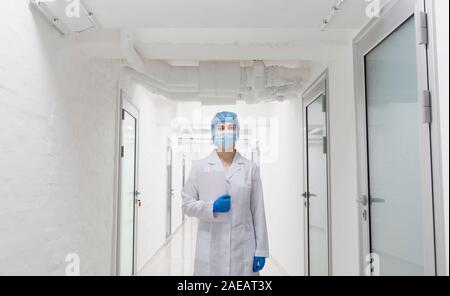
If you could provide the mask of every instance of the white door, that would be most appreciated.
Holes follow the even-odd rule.
[[[330,261],[330,227],[328,177],[328,156],[327,125],[327,90],[326,92],[327,79],[325,74],[320,77],[316,83],[306,91],[303,97],[303,103],[305,155],[305,180],[304,185],[306,190],[303,195],[305,210],[304,214],[305,218],[305,271],[306,275],[319,276],[329,275],[331,270]]]
[[[118,214],[118,275],[122,275],[127,276],[135,274],[136,242],[136,221],[137,175],[138,135],[138,112],[122,95],[121,125],[120,136],[120,158],[119,191]]]

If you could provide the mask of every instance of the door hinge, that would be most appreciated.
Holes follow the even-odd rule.
[[[322,95],[322,112],[325,113],[326,113],[327,109],[327,106],[326,95]]]
[[[120,149],[120,155],[122,159],[124,156],[124,146],[121,146]]]
[[[432,114],[431,99],[431,95],[430,91],[426,90],[423,90],[420,97],[420,102],[422,110],[422,119],[423,123],[428,123],[428,124],[432,122]]]
[[[417,33],[417,41],[419,45],[427,45],[428,43],[428,20],[427,13],[425,12],[416,12],[415,17],[416,21]]]
[[[323,153],[326,154],[327,154],[327,138],[325,135],[323,138]]]
[[[125,118],[125,111],[126,110],[122,109],[122,120],[126,119]]]

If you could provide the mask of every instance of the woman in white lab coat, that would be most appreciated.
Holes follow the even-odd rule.
[[[256,164],[240,155],[235,149],[235,144],[239,137],[239,122],[236,114],[231,112],[221,112],[214,117],[211,126],[213,142],[218,147],[208,157],[194,162],[191,172],[182,192],[182,205],[183,211],[186,215],[199,218],[195,259],[194,275],[208,275],[212,276],[229,275],[235,276],[246,275],[259,275],[259,271],[264,267],[265,258],[269,257],[267,228],[266,223],[262,186],[259,169]],[[200,199],[199,194],[198,174],[206,172],[216,172],[225,171],[228,194],[222,196],[212,197],[210,202]],[[221,215],[227,215],[227,219],[219,219]]]

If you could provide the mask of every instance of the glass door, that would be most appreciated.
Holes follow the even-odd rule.
[[[305,208],[306,256],[307,263],[305,267],[307,275],[318,276],[329,275],[330,266],[329,263],[329,215],[328,206],[329,196],[328,192],[327,127],[325,80],[321,80],[311,97],[304,97],[305,134],[306,176],[306,191],[303,195]]]
[[[186,181],[186,156],[183,152],[182,159],[182,177],[181,190],[183,189]],[[181,213],[182,217],[182,223],[184,223],[186,218],[183,212]]]
[[[368,224],[362,236],[367,238],[366,260],[369,264],[366,274],[373,275],[435,275],[432,178],[431,169],[430,123],[426,63],[426,41],[423,37],[424,16],[420,11],[422,1],[407,1],[399,1],[385,20],[384,27],[393,20],[404,19],[380,40],[377,35],[373,44],[362,57],[365,93],[363,126],[366,130],[358,136],[366,143],[360,147],[361,162],[366,162],[360,167],[363,178],[360,182],[362,222]],[[375,30],[377,34],[381,31]]]
[[[120,178],[119,182],[120,188],[119,192],[118,239],[118,274],[122,276],[128,276],[135,274],[135,248],[136,220],[136,206],[137,184],[136,165],[137,167],[137,145],[138,117],[136,109],[124,100],[123,102],[121,129],[120,164]]]
[[[414,17],[411,17],[393,33],[368,54],[365,59],[366,70],[368,151],[371,252],[377,254],[380,259],[380,275],[424,275],[422,200],[420,153],[420,135],[418,129],[419,121],[417,87],[417,71],[415,41],[415,28]]]
[[[173,151],[170,142],[169,143],[167,147],[167,181],[166,204],[166,238],[170,237],[172,233],[172,201],[174,196],[174,192],[172,179],[173,168],[172,170],[173,156]]]

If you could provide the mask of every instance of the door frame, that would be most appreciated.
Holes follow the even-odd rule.
[[[353,43],[354,61],[357,146],[358,190],[357,202],[358,206],[359,246],[360,275],[368,275],[366,271],[373,259],[370,254],[370,214],[368,198],[368,178],[367,131],[365,73],[364,57],[406,21],[412,17],[417,17],[416,13],[427,13],[426,4],[427,0],[393,0],[383,8],[379,18],[372,20],[355,38]],[[435,167],[436,161],[439,161],[440,155],[434,155],[435,149],[439,142],[439,138],[435,138],[436,124],[433,119],[429,127],[424,124],[420,129],[422,146],[430,146],[421,152],[421,164],[424,165],[421,178],[424,180],[422,197],[424,206],[423,213],[423,222],[427,229],[433,229],[432,233],[424,232],[424,270],[426,275],[435,275],[440,261],[445,262],[445,253],[440,255],[435,251],[436,243],[436,224],[437,213],[442,212],[442,208],[438,209],[436,200],[441,200],[443,196],[438,196],[440,191],[435,176],[436,172]],[[428,81],[434,73],[430,71],[431,62],[429,58],[429,52],[430,44],[417,46],[418,57],[417,62],[418,90],[431,90]],[[437,105],[433,103],[436,98],[432,98],[432,110],[433,116],[437,113],[435,109]],[[427,196],[426,192],[432,192],[431,196]],[[430,19],[428,14],[428,25]]]
[[[172,216],[172,212],[173,192],[174,194],[173,185],[173,150],[172,143],[169,137],[167,141],[166,165],[167,173],[166,171],[167,178],[166,187],[166,240],[173,234]]]
[[[133,275],[137,275],[137,244],[138,210],[136,204],[138,188],[139,184],[138,180],[139,150],[139,112],[138,108],[134,106],[126,93],[122,88],[119,91],[118,125],[118,129],[117,133],[118,137],[118,147],[116,155],[117,163],[117,192],[115,206],[115,250],[115,274],[119,276],[120,266],[120,213],[121,183],[121,148],[123,144],[122,139],[122,130],[123,110],[125,110],[136,119],[136,131],[135,166],[135,187],[134,218],[133,241]]]
[[[446,237],[448,234],[445,223],[445,215],[444,211],[445,207],[444,196],[444,182],[442,174],[443,170],[442,163],[442,145],[441,136],[440,103],[438,80],[436,40],[438,36],[436,36],[435,5],[435,0],[425,0],[425,10],[428,20],[428,69],[429,89],[431,93],[431,109],[432,113],[431,132],[431,144],[433,179],[434,205],[435,246],[436,258],[436,271],[438,276],[448,276],[447,270],[448,260],[448,255],[446,251]],[[446,100],[449,98],[442,98]]]
[[[307,107],[321,96],[324,96],[325,109],[326,143],[327,182],[327,220],[328,264],[328,275],[332,276],[332,236],[331,197],[331,177],[330,130],[329,103],[329,70],[327,69],[320,74],[302,94],[303,138],[303,184],[305,192],[303,194],[303,209],[304,217],[303,221],[304,225],[304,269],[305,275],[310,275],[309,248],[309,224],[307,203],[308,177],[308,170],[307,119]]]

